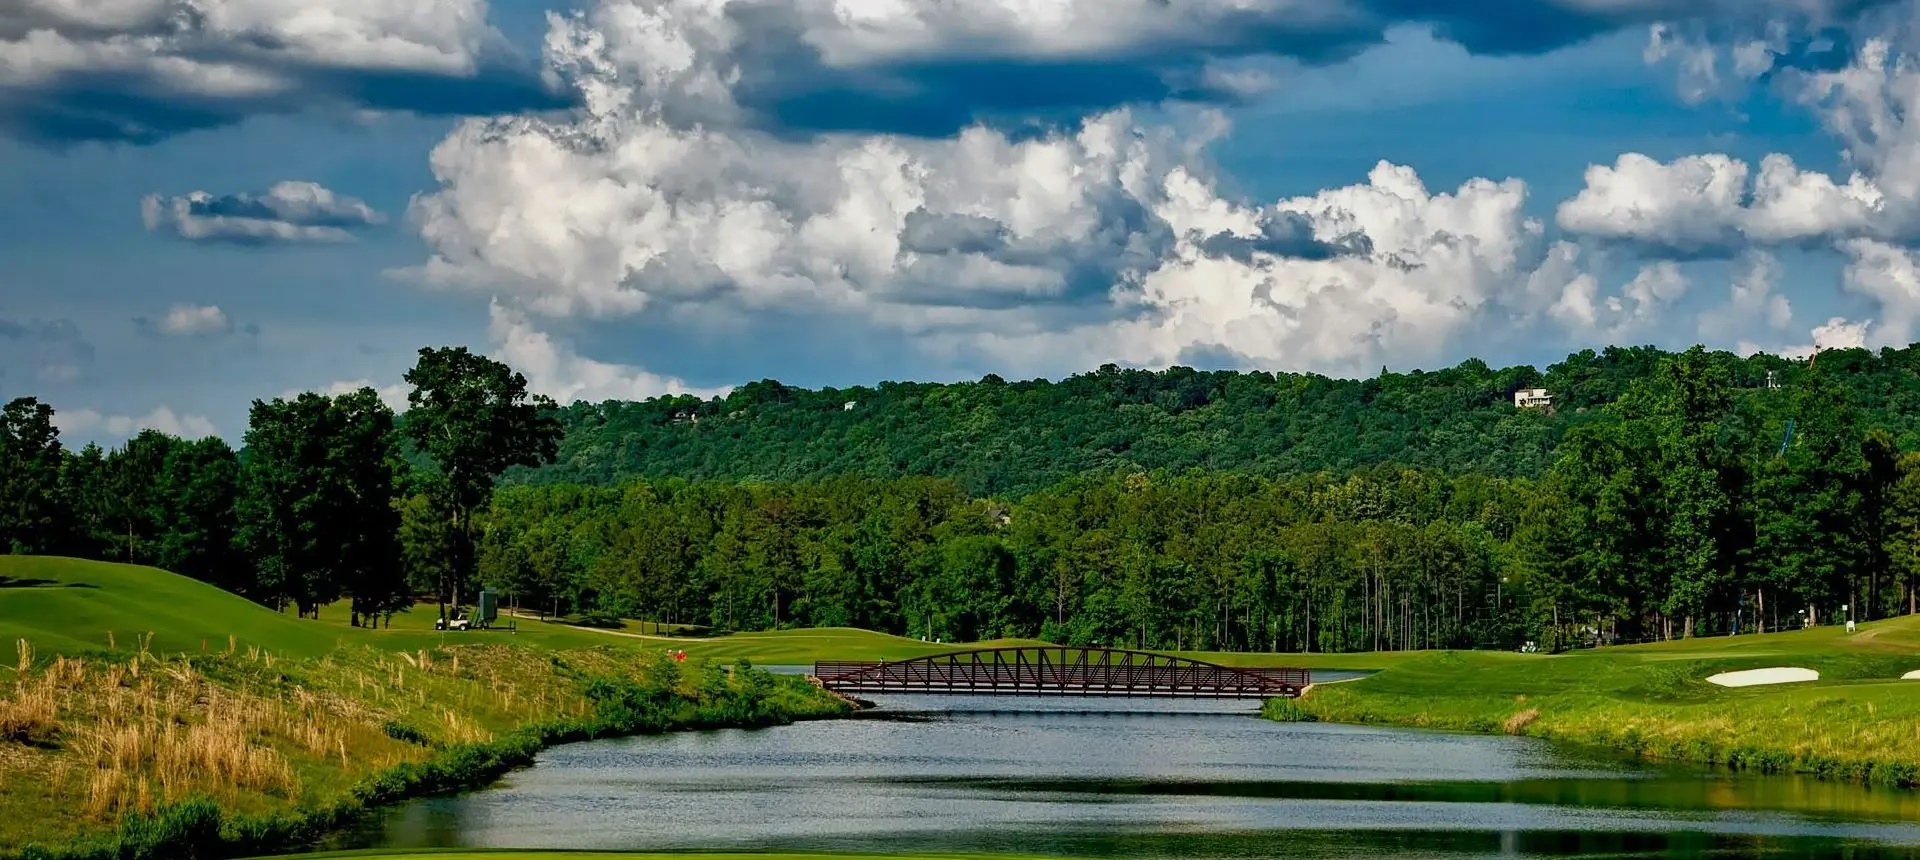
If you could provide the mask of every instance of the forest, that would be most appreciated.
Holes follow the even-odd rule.
[[[1005,381],[996,376],[963,383],[889,382],[870,387],[808,390],[769,380],[744,385],[719,398],[664,397],[642,402],[575,403],[557,413],[566,431],[554,464],[508,470],[505,483],[615,485],[632,478],[802,483],[843,475],[883,478],[909,474],[950,477],[975,496],[1017,497],[1088,473],[1200,469],[1275,477],[1385,465],[1507,477],[1539,477],[1548,471],[1567,432],[1653,374],[1669,354],[1647,346],[1577,352],[1541,371],[1529,366],[1495,369],[1476,359],[1436,371],[1386,372],[1369,379],[1336,379],[1313,374],[1104,368],[1060,380]],[[1893,432],[1905,451],[1920,448],[1920,349],[1840,350],[1824,352],[1814,364],[1850,391],[1869,422]],[[1807,360],[1714,353],[1712,361],[1733,389],[1762,389],[1770,371],[1786,386],[1808,371]],[[1515,389],[1549,388],[1557,408],[1551,412],[1512,408]]]
[[[949,641],[1030,635],[1066,643],[1181,649],[1337,651],[1482,647],[1551,649],[1873,619],[1920,609],[1920,414],[1914,349],[1828,351],[1811,360],[1639,348],[1580,353],[1545,371],[1480,365],[1351,381],[1284,374],[1101,370],[1055,383],[884,384],[873,389],[808,391],[763,381],[711,402],[679,398],[561,408],[531,393],[512,368],[461,349],[423,349],[406,414],[394,415],[372,391],[254,402],[243,448],[146,432],[113,449],[62,447],[48,406],[24,397],[5,406],[0,446],[0,547],[158,565],[303,614],[343,597],[368,625],[427,598],[445,606],[490,586],[528,607],[594,624],[637,618],[727,631],[849,625]],[[1550,388],[1553,409],[1515,409],[1514,388]]]

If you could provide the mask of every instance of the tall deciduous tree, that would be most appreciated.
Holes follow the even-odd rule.
[[[281,606],[293,601],[303,616],[344,595],[353,597],[354,620],[388,613],[404,605],[406,590],[398,536],[401,520],[394,503],[398,460],[392,413],[369,388],[333,398],[307,392],[292,400],[255,401],[250,417],[242,540],[256,562],[259,599]]]
[[[446,505],[446,495],[429,487],[422,487],[394,501],[400,518],[399,533],[400,551],[405,579],[411,593],[424,593],[436,590],[448,575],[448,567],[454,552],[450,509]]]
[[[60,483],[64,453],[52,420],[54,409],[33,398],[19,398],[8,403],[0,413],[0,548],[17,553],[41,553],[55,551],[67,542],[73,523]]]
[[[1894,537],[1893,506],[1895,489],[1900,479],[1900,452],[1892,435],[1883,429],[1876,428],[1867,432],[1860,446],[1860,470],[1855,483],[1858,508],[1852,522],[1860,546],[1860,569],[1855,576],[1856,584],[1864,590],[1856,614],[1865,620],[1883,617],[1890,601],[1883,599],[1883,585],[1891,584],[1891,553],[1899,551]]]
[[[1907,453],[1898,462],[1899,477],[1890,494],[1889,562],[1903,580],[1905,612],[1920,615],[1920,453]]]
[[[60,476],[60,494],[72,511],[73,521],[69,532],[66,552],[78,556],[98,558],[109,554],[112,541],[111,500],[105,484],[106,454],[99,445],[90,442],[78,452],[63,459]]]
[[[436,486],[444,492],[453,528],[453,556],[438,590],[443,619],[449,597],[457,601],[460,587],[474,573],[474,515],[489,502],[496,477],[511,466],[536,466],[553,461],[563,429],[551,413],[555,406],[548,398],[529,394],[525,377],[506,365],[460,347],[422,348],[417,364],[404,378],[412,386],[405,426],[406,435],[435,463],[440,473]]]
[[[160,567],[238,592],[248,590],[250,576],[237,544],[238,526],[237,511],[241,471],[236,453],[219,437],[173,443],[162,468],[157,495],[161,502],[156,513],[160,528],[155,556]]]
[[[331,399],[308,391],[291,400],[253,401],[245,441],[248,454],[244,478],[241,541],[255,564],[255,599],[281,609],[291,600],[302,614],[333,596],[332,568],[327,556],[330,474],[328,421]]]
[[[335,515],[330,529],[335,535],[339,586],[351,600],[352,623],[373,625],[376,618],[387,617],[411,604],[400,544],[401,517],[396,504],[396,481],[404,466],[398,451],[394,414],[370,387],[334,397],[329,415],[330,442],[328,458],[333,466]]]
[[[146,429],[106,456],[103,477],[103,489],[113,525],[114,559],[135,564],[160,564],[161,519],[166,503],[163,496],[163,478],[169,456],[180,439],[157,430]]]

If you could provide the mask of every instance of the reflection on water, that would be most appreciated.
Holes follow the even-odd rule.
[[[731,730],[606,741],[556,748],[496,788],[463,797],[427,799],[396,810],[339,846],[749,850],[982,851],[1130,857],[1357,857],[1600,856],[1920,858],[1920,796],[1786,777],[1762,778],[1632,764],[1522,739],[1263,721],[1246,702],[983,698],[883,696],[879,710],[858,718],[755,731]]]

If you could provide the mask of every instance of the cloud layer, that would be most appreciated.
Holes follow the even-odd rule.
[[[79,380],[93,363],[95,351],[72,320],[13,320],[0,318],[0,394],[5,400],[30,393],[41,385],[67,385]]]
[[[54,422],[62,435],[70,440],[76,438],[126,439],[148,429],[185,438],[201,438],[216,435],[217,429],[212,422],[203,416],[178,414],[168,406],[161,405],[145,415],[135,416],[104,414],[98,411],[85,409],[55,411]]]
[[[181,197],[146,196],[140,208],[147,230],[169,232],[185,240],[247,244],[297,243],[332,243],[352,241],[354,229],[384,223],[385,217],[360,200],[339,195],[315,183],[289,181],[276,184],[265,193],[216,196],[200,190]]]
[[[1224,196],[1203,152],[1228,126],[1219,114],[1195,110],[1173,125],[1144,124],[1126,109],[1094,113],[1063,127],[1027,135],[971,123],[950,136],[841,132],[797,138],[766,132],[736,97],[753,86],[736,55],[742,32],[715,5],[607,0],[585,14],[553,20],[547,57],[580,88],[584,108],[567,118],[517,116],[466,122],[432,153],[439,190],[416,198],[411,214],[435,254],[418,275],[437,284],[474,288],[538,315],[612,317],[640,313],[714,317],[771,309],[827,310],[916,334],[925,348],[957,355],[989,354],[1047,372],[1104,360],[1167,364],[1199,353],[1250,362],[1346,371],[1433,358],[1484,314],[1538,315],[1564,296],[1564,283],[1542,298],[1534,273],[1545,257],[1542,225],[1525,217],[1526,183],[1480,179],[1434,193],[1410,167],[1382,163],[1361,184],[1261,205]],[[1208,27],[1164,16],[1266,14],[1274,26],[1331,28],[1380,20],[1379,9],[1315,4],[1310,15],[1286,3],[1121,4],[1102,17],[1087,3],[893,4],[871,19],[817,15],[827,4],[792,4],[800,35],[821,61],[841,67],[895,63],[903,56],[1009,53],[1030,57],[1118,56],[1145,48],[1156,27],[1176,44]],[[1040,14],[1085,26],[1012,30]],[[935,16],[963,14],[973,23],[930,26]]]
[[[232,322],[220,307],[213,305],[176,304],[172,306],[158,318],[135,318],[136,325],[146,331],[160,335],[182,337],[196,337],[231,333],[234,329]]]
[[[151,142],[186,130],[223,125],[254,113],[294,111],[318,106],[365,107],[436,113],[489,112],[559,104],[527,70],[515,71],[499,35],[486,23],[486,0],[411,0],[397,4],[378,0],[16,0],[0,5],[0,130],[37,141],[108,140]]]

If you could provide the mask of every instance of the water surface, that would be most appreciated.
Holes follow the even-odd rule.
[[[483,847],[680,850],[984,851],[1151,858],[1591,856],[1920,858],[1920,795],[1787,777],[1757,777],[1639,764],[1526,739],[1260,720],[1249,702],[887,696],[862,717],[760,730],[728,730],[603,741],[557,748],[492,789],[460,797],[424,799],[393,811],[345,843],[364,847]]]

